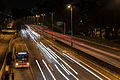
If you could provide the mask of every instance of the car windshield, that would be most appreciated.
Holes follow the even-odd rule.
[[[28,55],[16,55],[16,62],[28,62]]]

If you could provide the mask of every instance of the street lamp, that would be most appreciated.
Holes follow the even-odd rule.
[[[41,14],[41,15],[43,18],[43,26],[44,24],[45,20],[44,22],[44,16],[45,18],[46,14]]]
[[[51,20],[52,30],[53,32],[53,19],[54,13],[52,12],[50,12],[51,16]]]
[[[71,46],[73,46],[72,37],[73,33],[72,26],[72,6],[73,5],[69,4],[68,3],[67,8],[71,10]]]
[[[72,24],[72,6],[73,5],[69,4],[67,6],[68,9],[71,9],[71,37],[73,35]]]
[[[36,15],[37,20],[36,23],[37,25],[38,22],[38,18],[39,20],[40,15]]]

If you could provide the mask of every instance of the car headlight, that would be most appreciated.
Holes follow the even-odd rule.
[[[16,63],[16,67],[18,64],[19,63]]]
[[[29,63],[26,64],[29,65]]]

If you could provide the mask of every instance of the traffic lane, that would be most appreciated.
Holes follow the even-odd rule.
[[[36,80],[42,79],[47,80],[45,79],[50,80],[51,80],[51,77],[48,71],[48,69],[47,71],[44,65],[43,67],[43,64],[41,62],[42,58],[43,60],[44,58],[43,54],[41,54],[41,51],[40,51],[38,46],[37,45],[36,41],[32,38],[31,40],[31,37],[28,35],[26,35],[24,40],[25,40],[26,43],[28,47],[29,51],[31,54],[31,60],[32,58],[31,64],[31,68],[33,73]],[[46,76],[48,77],[43,77]],[[24,36],[23,37],[24,39]]]
[[[77,52],[73,50],[72,51],[70,47],[70,49],[65,47],[66,46],[58,45],[60,44],[56,45],[60,47],[56,47],[58,48],[63,52],[65,52],[65,53],[70,55],[73,56],[78,59],[77,61],[81,63],[82,60],[82,63],[85,63],[89,66],[93,68],[91,69],[96,69],[93,71],[98,72],[100,72],[98,73],[103,75],[101,76],[104,76],[109,77],[107,79],[111,78],[109,79],[116,80],[119,78],[119,77],[114,74],[106,69],[102,67],[101,67],[95,63],[94,64],[92,60],[92,63],[90,59],[90,61],[80,55],[81,52]],[[52,44],[52,45],[56,46],[53,44]],[[60,48],[61,48],[62,49],[60,49]],[[83,52],[83,54],[84,54],[84,53]]]
[[[51,80],[53,78],[50,76],[50,74],[44,64],[43,64],[42,59],[46,61],[47,65],[50,65],[52,63],[49,61],[48,57],[45,55],[41,53],[41,51],[36,47],[36,45],[34,44],[34,42],[29,42],[28,40],[26,43],[27,43],[27,45],[30,52],[31,53],[31,58],[32,60],[31,60],[31,67],[33,71],[33,74],[34,74],[36,80],[38,80],[38,79],[43,79],[43,77],[42,77],[43,75],[41,74],[41,72],[40,73],[39,66],[36,64],[36,60],[38,60],[38,62],[45,76],[46,76],[47,80]],[[60,79],[62,79],[63,77],[59,74],[59,72],[57,72],[57,70],[54,70],[56,72],[53,74],[56,75],[55,77],[56,77],[56,79],[60,80]],[[49,61],[50,63],[47,62]],[[31,45],[32,45],[32,46]],[[43,55],[44,55],[44,56]],[[56,74],[57,74],[57,75]],[[56,77],[57,76],[57,77]],[[64,79],[63,80],[64,80]]]
[[[28,37],[28,40],[25,41],[26,42],[28,49],[31,55],[30,55],[31,57],[30,58],[31,60],[30,60],[31,70],[32,70],[34,77],[35,80],[40,80],[41,79],[42,80],[43,79],[42,74],[41,74],[38,65],[36,64],[36,60],[40,58],[41,59],[43,56],[40,54],[39,48],[36,45],[32,40],[30,40],[30,37]],[[30,41],[29,40],[30,40]]]
[[[14,80],[33,80],[32,74],[29,68],[17,68],[19,69],[14,68],[13,70],[14,76]]]
[[[65,51],[72,55],[72,56],[75,56],[92,67],[95,68],[96,70],[95,70],[95,74],[96,72],[99,72],[99,74],[97,73],[99,75],[99,74],[102,74],[102,76],[106,76],[108,80],[109,78],[113,80],[117,80],[117,78],[116,75],[110,73],[112,73],[98,66],[97,64],[95,64],[93,65],[93,63],[91,64],[91,62],[87,60],[87,62],[85,58],[82,57],[77,53],[72,51],[74,51],[65,47],[65,46],[61,46],[61,45],[59,45],[59,48],[63,48],[63,50],[62,51]],[[51,45],[55,45],[51,43],[50,41]],[[49,42],[46,40],[45,42]],[[75,54],[73,55],[73,54]],[[58,45],[57,45],[58,46]],[[85,61],[86,61],[86,62]]]
[[[51,77],[49,76],[50,74],[46,74],[49,73],[48,70],[44,69],[45,65],[43,64],[43,62],[41,62],[41,59],[43,59],[46,60],[47,65],[49,65],[52,64],[51,62],[51,60],[48,59],[48,57],[45,54],[41,54],[44,55],[44,57],[40,55],[40,51],[38,49],[37,50],[34,44],[32,44],[32,46],[30,46],[31,45],[31,42],[28,42],[30,45],[28,45],[28,49],[30,49],[30,53],[34,54],[32,56],[34,56],[35,60],[32,60],[33,63],[35,63],[35,60],[38,60],[39,64],[40,65],[44,73],[45,73],[45,76],[47,76],[47,78],[49,78],[50,79]],[[55,70],[56,68],[54,68],[54,61],[53,61],[53,65],[52,65],[53,66],[54,71],[53,74],[55,75],[55,78],[59,80],[63,78],[63,80],[64,80],[63,76],[57,70]],[[38,66],[36,66],[36,64],[30,64],[35,66],[32,67],[34,72],[36,72],[36,74],[39,74]],[[29,48],[29,47],[32,47],[32,48]],[[52,67],[49,67],[49,68],[52,68]],[[38,76],[36,76],[38,78]],[[31,50],[33,50],[31,51]],[[35,48],[35,49],[34,49]],[[37,52],[38,51],[38,52]],[[33,57],[32,57],[33,58]],[[37,67],[37,68],[36,67]],[[36,70],[37,69],[37,70]],[[51,69],[52,70],[52,69]],[[40,79],[41,79],[41,78]]]
[[[57,70],[54,70],[55,72],[54,74],[57,74],[57,75],[55,75],[55,76],[57,79],[62,79],[62,75],[60,75],[60,73]],[[34,51],[37,51],[37,50],[34,50],[35,47],[34,46],[32,46],[33,48],[31,50],[34,50],[32,53],[33,55]],[[45,72],[46,70],[43,69],[43,72],[45,72],[45,75],[46,75],[46,72]],[[37,58],[40,55],[39,52],[38,52]],[[28,48],[30,47],[30,44]],[[34,54],[34,57],[35,57],[35,54]],[[54,67],[54,64],[52,66]],[[37,52],[35,52],[37,54]],[[70,78],[71,78],[71,75]],[[30,42],[29,42],[30,43]],[[41,56],[40,57],[41,57]],[[33,61],[33,60],[32,61]],[[50,63],[51,64],[51,63]],[[55,68],[54,69],[55,69]],[[48,71],[47,72],[48,72]],[[57,77],[56,76],[57,76]]]
[[[91,75],[91,73],[88,72],[79,66],[78,65],[70,60],[69,60],[64,57],[58,54],[59,56],[61,56],[61,59],[66,62],[66,63],[69,64],[70,66],[72,66],[73,69],[75,69],[75,71],[78,71],[79,75],[77,75],[79,77],[80,80],[81,78],[85,80],[87,80],[87,79],[93,79],[93,80],[96,80],[96,77],[95,76]],[[62,61],[59,60],[60,63],[63,63],[65,66],[68,66],[64,64]],[[85,77],[86,74],[88,77]],[[73,71],[68,68],[72,72]],[[54,52],[57,53],[57,52]],[[75,74],[74,74],[75,75]],[[89,77],[89,78],[88,77]]]

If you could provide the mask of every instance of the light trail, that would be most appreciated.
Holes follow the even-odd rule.
[[[42,75],[44,79],[45,80],[46,80],[46,78],[39,64],[37,60],[36,59],[37,66],[38,64],[39,70],[40,70]]]
[[[45,50],[47,49],[43,49],[45,48],[40,45],[38,44],[40,43],[37,44],[40,50],[44,53],[51,59],[52,59],[50,54]]]
[[[56,63],[55,66],[57,70],[58,70],[62,76],[64,76],[65,79],[70,80],[61,72],[63,71],[60,71],[61,70],[57,67]]]
[[[74,73],[78,75],[78,73],[68,64],[63,60],[61,59],[63,58],[61,58],[56,54],[53,54],[58,57],[56,58],[58,58],[71,69]],[[45,46],[46,45],[43,45],[44,44],[40,42],[43,46],[47,49]],[[49,49],[50,49],[50,48],[49,47]],[[48,51],[49,51],[50,50],[48,50]]]
[[[77,64],[83,68],[96,77],[101,80],[104,80],[101,78],[93,72],[92,71],[88,69],[84,66],[76,61],[70,57],[63,53],[62,54],[64,55],[70,59]],[[50,45],[51,49],[52,48],[56,51],[61,54],[62,53],[60,52]],[[108,78],[109,77],[103,76],[109,80],[112,80]],[[87,66],[88,66],[88,65],[87,64]]]
[[[98,73],[104,77],[109,80],[112,80],[106,76],[93,68],[82,61],[80,59],[79,61],[91,69]],[[67,55],[63,53],[63,55],[64,55],[79,65],[81,66],[83,65],[73,59]],[[85,68],[85,67],[84,66],[84,68]],[[89,69],[89,71],[90,71],[90,70]],[[92,72],[92,71],[91,70],[91,72]],[[94,74],[95,74],[95,73],[94,72]]]
[[[49,53],[55,62],[59,65],[60,65],[61,68],[68,74],[71,74],[76,80],[80,80],[68,70],[64,69],[66,68],[60,64],[55,58],[56,57],[52,57],[55,55],[53,55],[49,52],[45,46],[45,45],[42,44],[43,46]],[[67,67],[70,67],[71,71],[72,70],[70,66]],[[58,56],[57,55],[57,57],[58,57]],[[63,60],[62,59],[62,61],[63,61]],[[67,63],[66,62],[66,64],[67,64]],[[69,72],[70,73],[68,73],[68,72]]]
[[[44,60],[42,58],[42,61],[46,67],[53,78],[55,80],[56,80],[56,79],[49,68]]]
[[[61,58],[56,54],[54,55],[56,56],[65,64],[77,75],[79,74],[68,64]]]

